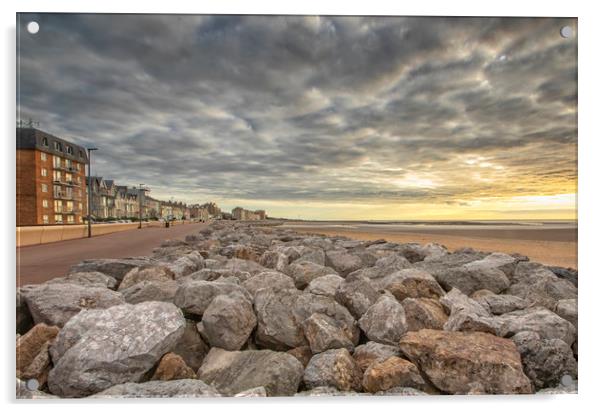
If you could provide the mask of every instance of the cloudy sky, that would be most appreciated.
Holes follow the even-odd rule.
[[[575,19],[225,16],[22,14],[19,21],[18,100],[21,118],[39,120],[41,129],[81,144],[99,147],[93,158],[93,172],[123,184],[147,183],[155,197],[193,202],[216,201],[227,210],[235,206],[266,209],[271,216],[322,219],[460,219],[575,218],[577,173],[577,39],[560,37],[560,28],[567,25],[577,30]],[[40,31],[32,36],[24,28],[31,19],[40,22]]]

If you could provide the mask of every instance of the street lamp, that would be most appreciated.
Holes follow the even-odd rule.
[[[88,156],[88,203],[87,212],[88,234],[88,238],[92,237],[91,224],[91,218],[92,196],[92,192],[91,169],[91,152],[99,149],[91,146],[91,148],[87,148]]]
[[[139,190],[138,194],[139,200],[139,227],[137,228],[141,229],[142,227],[142,209],[143,205],[142,204],[142,200],[143,188],[144,184],[139,184]]]

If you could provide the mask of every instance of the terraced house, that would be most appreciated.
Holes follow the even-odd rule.
[[[16,204],[17,226],[65,224],[78,224],[83,223],[83,218],[87,213],[85,174],[85,166],[88,160],[85,148],[73,143],[33,127],[17,127],[16,132],[16,142],[17,148],[16,165],[17,169]]]

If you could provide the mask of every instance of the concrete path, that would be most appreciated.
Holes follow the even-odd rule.
[[[182,239],[189,234],[195,234],[207,223],[180,224],[169,228],[159,227],[149,227],[141,229],[136,229],[88,238],[71,240],[41,245],[28,246],[17,248],[17,286],[40,283],[56,277],[64,276],[72,265],[85,259],[96,258],[115,258],[150,255],[153,249],[159,246],[164,239]]]

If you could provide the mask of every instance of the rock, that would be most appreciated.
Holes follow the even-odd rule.
[[[577,299],[564,299],[557,302],[554,312],[564,319],[570,322],[577,330],[578,326],[578,308]]]
[[[425,245],[421,245],[417,243],[408,243],[404,244],[398,245],[401,253],[406,259],[412,263],[435,260],[447,255],[449,252],[444,246],[434,243],[430,243]]]
[[[386,295],[382,295],[375,304],[371,306],[359,320],[359,326],[370,340],[381,343],[394,345],[398,343],[400,338],[405,334],[408,328],[406,321],[405,312],[403,306],[394,298]]]
[[[488,310],[477,302],[465,295],[457,289],[454,288],[439,300],[450,313],[449,317],[443,328],[445,331],[462,331],[485,332],[494,334],[498,334],[500,323],[496,318],[492,317]]]
[[[324,237],[314,236],[306,237],[301,239],[301,244],[314,248],[325,250],[325,251],[332,250],[334,247],[332,240]]]
[[[303,248],[300,252],[300,258],[294,259],[294,263],[309,262],[316,264],[320,266],[325,266],[326,262],[326,256],[325,252],[321,249],[312,248],[306,247],[301,247]]]
[[[234,279],[238,281],[233,283],[243,282],[251,278],[251,274],[248,272],[236,271],[225,269],[205,268],[198,271],[192,273],[184,277],[179,279],[181,282],[196,281],[200,280],[209,281],[226,281]]]
[[[233,396],[235,397],[267,397],[267,393],[266,389],[262,386],[259,387],[250,389],[238,393]]]
[[[511,312],[505,314],[498,317],[501,324],[500,329],[500,336],[510,337],[520,332],[527,331],[535,332],[543,339],[561,339],[569,346],[573,344],[576,336],[576,329],[570,322],[562,318],[550,310],[540,307],[534,307],[523,310]]]
[[[425,388],[427,386],[418,369],[412,362],[393,356],[384,361],[372,363],[367,369],[363,376],[362,384],[365,391],[373,393],[381,391],[385,391],[395,387],[409,387],[419,389]]]
[[[311,359],[313,355],[313,353],[310,347],[308,346],[302,346],[300,347],[294,348],[287,351],[288,354],[290,354],[296,358],[303,366],[305,368]]]
[[[393,356],[400,357],[401,352],[398,346],[387,345],[370,341],[365,344],[356,347],[354,352],[353,357],[357,364],[363,372],[372,364],[376,362],[381,362]]]
[[[29,379],[36,379],[41,387],[46,383],[47,376],[50,369],[50,358],[48,350],[54,340],[60,329],[55,326],[49,326],[43,323],[38,323],[24,335],[19,337],[16,342],[16,377],[26,381]]]
[[[372,306],[378,299],[380,295],[376,289],[372,286],[367,278],[361,275],[357,275],[348,275],[344,283],[342,282],[335,293],[335,299],[341,304],[346,307],[353,316],[357,319],[363,316],[370,306]]]
[[[182,380],[160,381],[152,381],[141,383],[134,383],[130,382],[122,384],[116,385],[91,397],[93,398],[188,398],[211,397],[219,397],[222,395],[212,387],[200,380],[192,379],[180,379]]]
[[[380,391],[373,394],[376,396],[424,396],[429,395],[428,393],[418,390],[414,388],[407,387],[395,387],[384,391]]]
[[[152,380],[170,381],[184,379],[196,379],[196,374],[185,362],[181,356],[171,352],[164,355],[161,359],[151,379]]]
[[[355,346],[344,330],[340,328],[338,323],[330,317],[320,313],[314,313],[302,323],[304,334],[308,342],[313,353],[319,353],[331,349],[345,348],[352,352]]]
[[[251,296],[242,286],[232,283],[220,281],[208,282],[210,281],[188,281],[181,284],[176,293],[174,303],[184,311],[191,314],[202,315],[209,306],[215,297],[222,295],[226,295],[235,292],[239,293],[251,300]]]
[[[225,269],[235,271],[248,272],[253,275],[263,272],[266,268],[253,261],[235,258],[232,258],[227,261],[222,268]]]
[[[546,395],[569,394],[578,394],[578,385],[576,381],[567,386],[562,385],[552,388],[548,388],[540,390],[535,395]]]
[[[295,302],[293,311],[296,321],[301,324],[307,319],[315,313],[319,313],[330,317],[354,345],[358,344],[360,332],[355,319],[346,308],[337,302],[332,298],[326,296],[316,295],[309,293],[301,293]]]
[[[27,286],[25,287],[17,288],[16,293],[16,332],[20,334],[25,334],[33,325],[33,319],[28,307],[23,296],[23,290],[26,289],[31,288],[31,286]]]
[[[144,281],[138,282],[127,288],[119,291],[127,303],[135,304],[147,301],[151,301],[174,302],[175,296],[179,286],[178,282],[173,280],[165,281],[150,281],[146,280]]]
[[[562,279],[566,280],[572,283],[576,287],[578,287],[578,272],[571,268],[564,268],[553,266],[548,266],[547,269],[554,273],[558,277]]]
[[[186,320],[186,324],[184,332],[172,350],[172,352],[182,357],[186,364],[196,371],[201,365],[204,358],[210,349],[201,337],[197,329],[196,322],[190,320]]]
[[[165,281],[166,282],[174,279],[174,273],[166,267],[162,266],[140,266],[134,268],[125,275],[119,286],[118,290],[120,291],[131,287],[137,283],[144,281],[161,282]]]
[[[199,332],[205,341],[212,347],[219,347],[228,350],[239,350],[245,343],[251,334],[257,323],[257,319],[253,310],[253,306],[250,299],[242,294],[234,292],[228,295],[220,295],[214,298],[203,314],[202,320],[198,325]]]
[[[404,256],[393,253],[388,254],[388,255],[378,258],[372,267],[366,267],[351,273],[363,275],[369,279],[380,279],[384,277],[400,270],[411,268],[413,266]]]
[[[432,298],[437,299],[445,294],[442,288],[433,277],[429,273],[419,269],[404,269],[393,273],[378,281],[379,289],[383,290],[387,290],[393,294],[400,302],[407,298]]]
[[[344,280],[345,279],[336,274],[332,274],[319,277],[311,281],[307,287],[305,288],[305,292],[313,293],[317,295],[326,296],[334,298],[337,289]]]
[[[311,389],[296,393],[294,396],[303,397],[315,397],[338,396],[346,396],[344,397],[353,396],[366,396],[372,394],[359,393],[352,391],[340,391],[333,387],[324,386],[320,386]]]
[[[448,317],[443,307],[438,300],[426,298],[407,298],[401,302],[404,309],[407,328],[408,331],[417,331],[423,329],[443,329]]]
[[[355,255],[351,254],[344,250],[331,250],[326,252],[326,265],[333,268],[339,274],[344,277],[350,273],[363,267],[363,263],[361,258]]]
[[[257,328],[255,336],[257,343],[264,347],[277,350],[285,350],[296,347],[308,345],[304,335],[301,323],[304,319],[300,320],[294,313],[294,309],[297,299],[302,293],[296,289],[283,289],[279,290],[271,289],[259,289],[255,295],[254,304],[257,320]]]
[[[210,384],[221,392],[231,396],[241,392],[258,387],[263,386],[269,396],[290,396],[297,392],[298,387],[303,375],[303,365],[290,354],[265,350],[252,350],[229,352],[219,348],[212,348],[207,356],[198,372],[198,378]]]
[[[17,378],[16,381],[16,399],[58,399],[58,397],[36,389],[37,390],[27,389],[27,383]]]
[[[284,269],[288,266],[289,261],[287,256],[280,252],[275,250],[266,250],[259,259],[258,263],[266,268],[273,269],[280,271]]]
[[[82,286],[97,287],[103,287],[115,290],[118,282],[115,278],[104,274],[100,272],[74,272],[76,273],[71,273],[64,277],[52,279],[45,283],[74,283]]]
[[[146,257],[135,257],[133,258],[111,259],[87,259],[75,265],[70,268],[70,273],[83,272],[99,272],[112,277],[119,281],[122,280],[126,273],[133,269],[135,267],[153,264],[156,260]]]
[[[282,273],[274,271],[265,271],[267,272],[262,272],[250,278],[241,284],[248,291],[250,295],[254,297],[259,289],[265,288],[280,289],[296,288],[292,278]]]
[[[554,273],[547,269],[542,265],[531,262],[519,262],[513,276],[512,284],[505,293],[523,298],[532,306],[542,306],[554,311],[558,301],[565,299],[577,299],[577,288],[570,282],[566,280],[558,278]]]
[[[45,284],[23,291],[23,296],[32,315],[35,323],[44,323],[61,327],[72,317],[78,313],[83,309],[101,309],[125,303],[124,299],[120,293],[105,288],[95,287],[89,287],[68,283],[62,284]]]
[[[437,280],[447,291],[453,288],[457,288],[465,294],[469,295],[478,290],[485,289],[489,290],[495,293],[499,293],[510,287],[510,281],[504,272],[497,268],[481,263],[483,260],[472,262],[456,268],[452,268],[446,271],[439,273],[435,276]]]
[[[477,302],[490,311],[493,315],[499,315],[517,310],[525,309],[528,305],[528,302],[519,297],[511,295],[498,295],[486,289],[482,289],[473,293],[471,297]]]
[[[331,268],[319,265],[315,263],[307,261],[294,261],[288,268],[287,272],[294,280],[295,286],[299,289],[304,289],[313,280],[328,275],[336,275],[337,273]]]
[[[173,279],[178,279],[186,276],[198,270],[202,265],[203,259],[202,255],[198,251],[194,251],[178,258],[178,259],[171,263],[166,266],[173,274]]]
[[[533,332],[519,332],[511,338],[516,345],[521,356],[524,372],[530,379],[536,390],[557,385],[560,383],[563,376],[568,375],[575,379],[577,378],[577,363],[574,359],[572,349],[563,341],[559,339],[541,339],[537,333]]]
[[[362,371],[346,349],[332,349],[325,352],[314,355],[307,366],[303,375],[303,380],[306,387],[310,389],[322,386],[330,386],[342,391],[360,391],[362,388]]]
[[[441,331],[424,329],[417,332],[409,332],[400,340],[400,347],[403,354],[419,368],[438,389],[447,393],[458,394],[465,394],[470,391],[474,383],[481,385],[485,393],[494,394],[510,394],[531,393],[531,383],[522,370],[521,359],[516,347],[512,341],[486,333],[476,332],[461,332]]]
[[[117,384],[139,380],[153,367],[162,356],[173,348],[184,332],[185,321],[180,310],[172,304],[161,302],[146,302],[136,305],[125,304],[101,310],[89,310],[81,312],[72,318],[59,333],[50,351],[54,365],[49,375],[48,384],[51,392],[62,397],[77,397],[86,396],[103,390]]]

